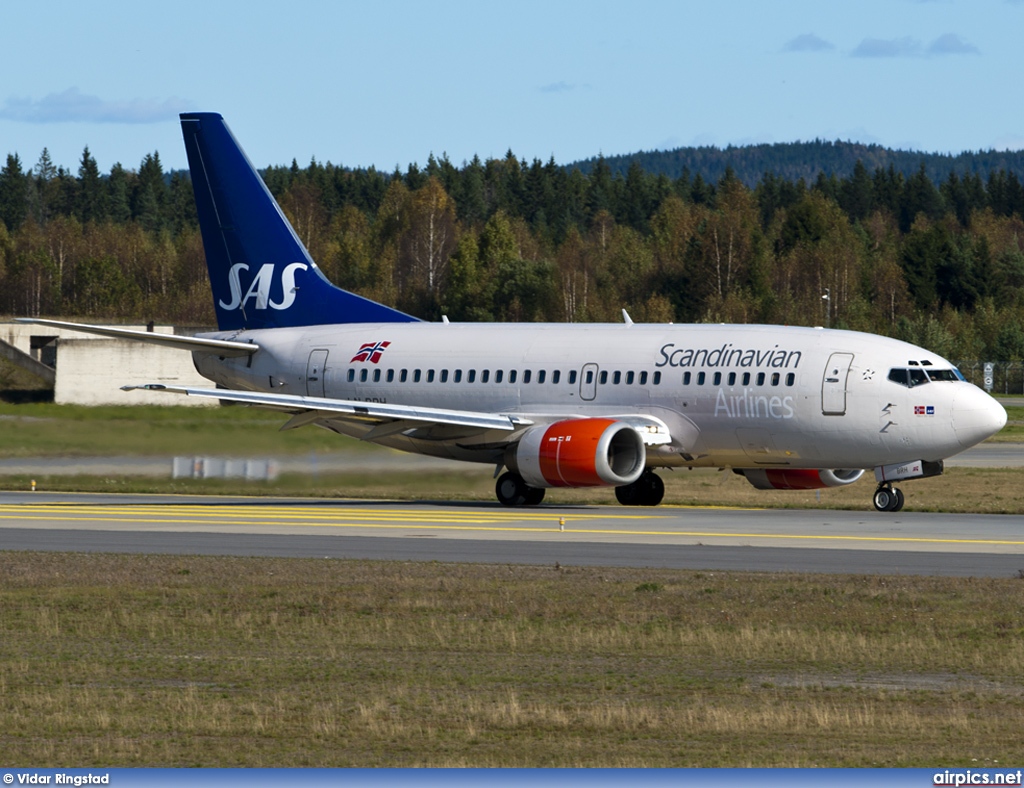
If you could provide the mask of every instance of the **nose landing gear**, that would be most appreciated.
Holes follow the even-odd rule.
[[[891,483],[882,483],[875,492],[873,498],[873,504],[877,511],[882,512],[899,512],[904,507],[905,499],[903,492],[898,488],[893,487]]]

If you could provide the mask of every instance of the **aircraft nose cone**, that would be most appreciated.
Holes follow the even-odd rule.
[[[975,388],[958,392],[954,400],[952,408],[954,430],[958,441],[965,448],[975,445],[997,433],[1004,427],[1007,421],[1007,414],[1004,408],[994,399],[979,389]]]

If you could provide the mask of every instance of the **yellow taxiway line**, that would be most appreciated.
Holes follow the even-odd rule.
[[[619,521],[644,521],[669,519],[667,514],[610,514],[604,511],[563,513],[547,510],[526,511],[522,510],[478,509],[464,511],[432,511],[408,508],[370,508],[340,504],[323,511],[314,510],[320,504],[308,506],[202,505],[137,505],[17,504],[0,507],[0,520],[29,520],[67,522],[95,522],[144,525],[285,526],[348,529],[365,529],[547,533],[562,531],[574,535],[633,536],[744,540],[805,540],[825,542],[948,544],[1006,546],[1024,546],[1024,540],[949,538],[929,537],[668,530],[580,527],[583,522],[597,519]],[[513,525],[508,523],[524,521],[530,525]]]

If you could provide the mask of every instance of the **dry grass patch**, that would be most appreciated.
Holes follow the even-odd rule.
[[[0,748],[9,764],[209,766],[457,766],[970,765],[972,758],[1019,762],[1024,756],[1024,581],[999,579],[848,577],[621,569],[567,569],[319,560],[0,553]]]

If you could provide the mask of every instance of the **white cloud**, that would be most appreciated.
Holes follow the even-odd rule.
[[[125,124],[139,124],[158,123],[177,119],[177,114],[191,108],[189,102],[175,97],[161,101],[149,99],[132,99],[121,101],[108,101],[95,96],[82,94],[76,86],[59,93],[52,93],[37,101],[20,98],[8,98],[0,112],[0,119],[39,124],[71,122]]]
[[[937,56],[961,54],[980,54],[979,48],[965,41],[958,35],[952,33],[948,33],[941,36],[930,44],[928,48],[928,54]]]
[[[802,34],[788,41],[783,47],[783,51],[788,52],[817,52],[834,50],[836,46],[812,33],[806,34]]]

